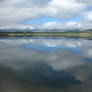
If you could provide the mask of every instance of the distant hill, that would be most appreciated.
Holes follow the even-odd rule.
[[[0,32],[92,32],[92,29],[0,29]]]

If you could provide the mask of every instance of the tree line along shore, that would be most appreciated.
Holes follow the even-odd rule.
[[[57,36],[64,37],[92,37],[92,32],[0,32],[0,37],[25,37],[38,36],[56,36],[59,37]]]

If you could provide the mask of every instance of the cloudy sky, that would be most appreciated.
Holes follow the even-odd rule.
[[[40,28],[38,27],[45,28],[72,28],[70,27],[77,28],[91,28],[92,22],[92,0],[0,0],[0,28],[31,28],[31,29],[35,27]]]

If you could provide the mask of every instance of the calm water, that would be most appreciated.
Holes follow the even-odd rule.
[[[58,39],[52,38],[48,38],[50,39],[45,38],[41,38],[37,39],[33,38],[23,38],[17,39],[11,38],[13,39],[8,38],[8,39],[3,38],[1,39],[0,40],[0,92],[92,92],[92,40],[79,39],[75,39],[57,38]]]

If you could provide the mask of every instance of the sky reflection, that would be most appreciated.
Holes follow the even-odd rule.
[[[30,83],[26,85],[39,85],[52,88],[55,87],[60,87],[63,91],[63,86],[67,88],[67,85],[74,89],[72,86],[73,85],[77,86],[75,87],[79,87],[82,85],[87,85],[89,84],[89,80],[91,80],[92,68],[92,42],[91,40],[75,39],[11,39],[0,39],[0,62],[1,66],[0,67],[2,71],[5,71],[6,68],[9,79],[7,80],[11,79],[14,81],[16,79],[17,79],[16,81],[18,84],[23,86],[26,82]],[[24,82],[24,84],[19,84],[19,82]],[[12,76],[12,72],[14,76],[16,77]],[[1,71],[1,75],[3,75]],[[13,77],[15,79],[12,79]],[[80,85],[80,86],[78,85],[79,83]],[[85,83],[87,82],[88,84]],[[1,91],[4,92],[6,91]],[[69,91],[64,91],[67,92]],[[34,92],[36,92],[35,90]],[[80,90],[79,92],[81,92]],[[12,77],[9,77],[10,76]]]

